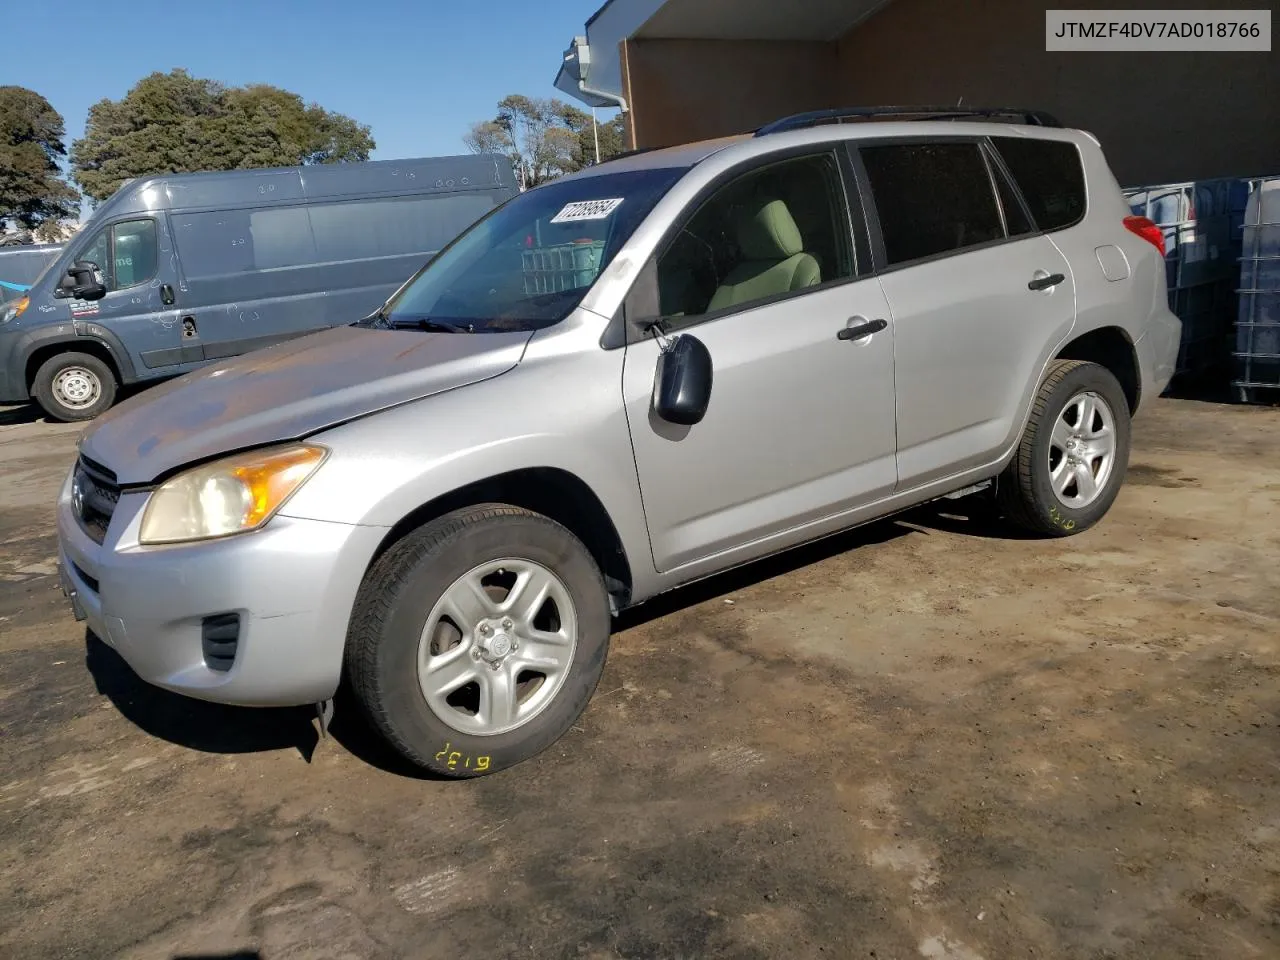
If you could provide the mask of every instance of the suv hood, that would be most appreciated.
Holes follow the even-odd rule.
[[[178,466],[261,444],[296,439],[382,409],[495,377],[513,368],[520,361],[531,332],[463,334],[376,329],[342,326],[282,343],[203,368],[149,389],[102,414],[84,433],[80,452],[114,471],[120,484],[148,483]]]

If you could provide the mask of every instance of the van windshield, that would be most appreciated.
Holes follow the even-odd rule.
[[[385,306],[378,320],[395,327],[481,332],[541,329],[565,319],[656,203],[686,171],[682,168],[636,170],[555,182],[522,193],[476,223],[437,256]]]

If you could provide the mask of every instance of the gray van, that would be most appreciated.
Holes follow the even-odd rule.
[[[25,297],[0,307],[0,403],[34,399],[52,419],[67,421],[90,420],[114,404],[118,386],[173,377],[202,365],[366,316],[464,228],[519,192],[509,159],[488,154],[146,177],[129,181],[96,210],[94,217],[33,282]]]

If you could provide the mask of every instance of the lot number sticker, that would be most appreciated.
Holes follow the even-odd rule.
[[[587,221],[607,219],[616,208],[622,203],[624,198],[618,198],[573,202],[568,204],[548,222],[557,223]]]

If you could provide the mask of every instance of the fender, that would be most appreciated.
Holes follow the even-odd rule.
[[[54,324],[37,326],[23,332],[16,338],[7,363],[7,382],[25,389],[27,364],[34,353],[49,346],[63,344],[72,351],[87,341],[95,343],[106,350],[123,384],[135,383],[137,378],[133,364],[119,337],[112,331],[96,323],[78,322],[61,322]]]
[[[569,352],[522,364],[498,377],[428,397],[317,433],[313,439],[332,451],[324,466],[290,500],[280,514],[389,529],[423,505],[455,491],[521,469],[555,469],[573,476],[592,492],[612,521],[631,569],[635,596],[650,594],[655,576],[625,412],[618,398],[623,352],[595,349],[585,355]],[[553,416],[528,398],[549,389],[566,391]],[[600,335],[597,329],[584,332],[593,342]]]

